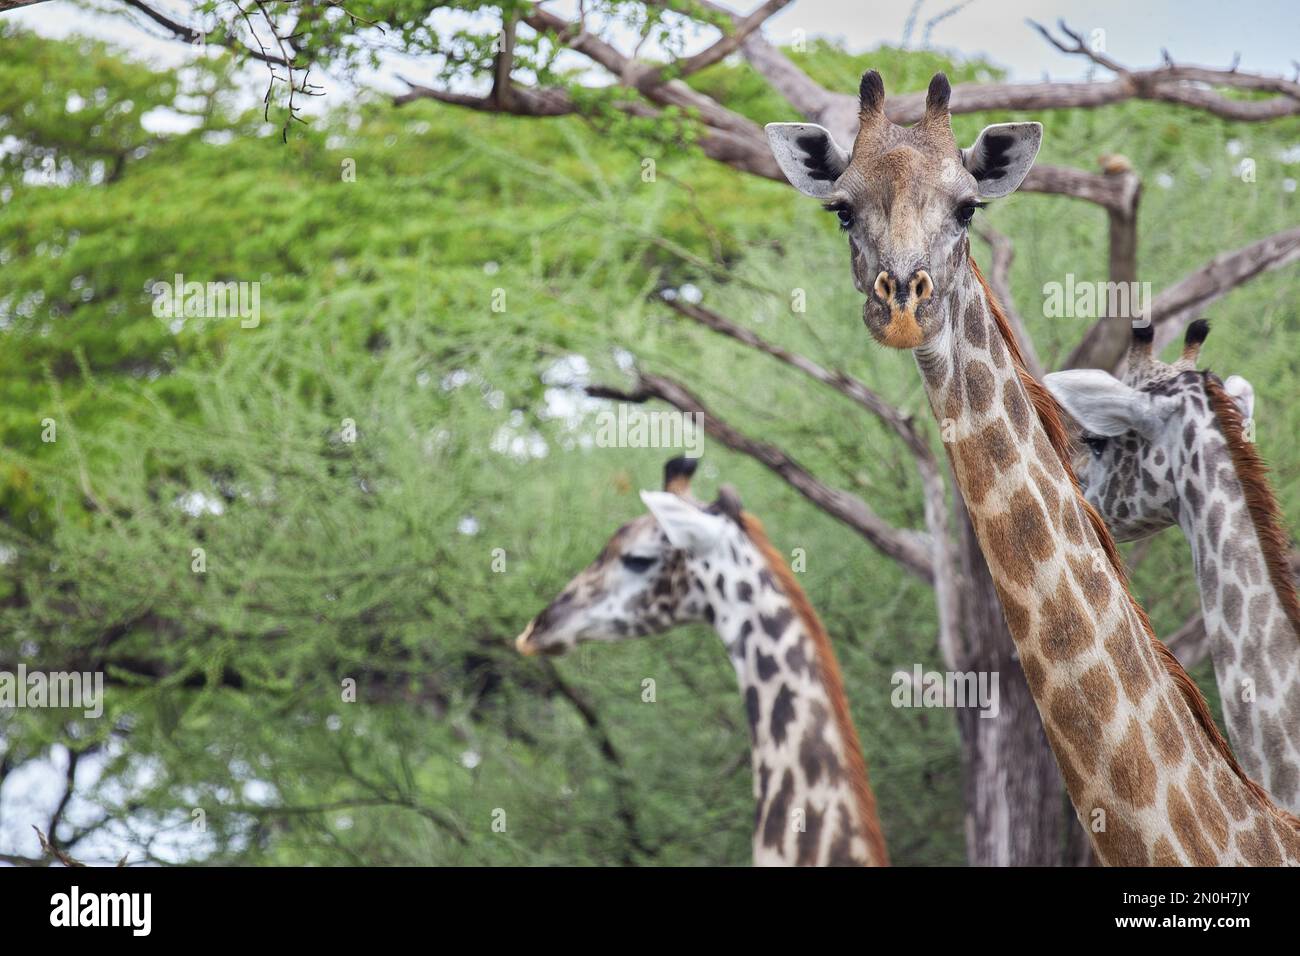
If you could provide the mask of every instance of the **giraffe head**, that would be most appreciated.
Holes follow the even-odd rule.
[[[826,129],[809,123],[773,123],[765,128],[775,156],[790,183],[835,213],[848,236],[855,287],[867,297],[863,319],[875,340],[892,347],[913,348],[940,336],[950,311],[936,307],[960,270],[966,267],[969,247],[967,228],[976,209],[987,200],[1005,196],[1017,189],[1033,165],[1043,132],[1039,123],[1010,123],[987,126],[969,148],[959,150],[951,130],[949,108],[950,85],[944,73],[935,74],[929,86],[924,117],[913,127],[896,126],[885,116],[883,82],[875,70],[865,73],[860,84],[860,124],[851,152],[840,146]]]
[[[521,654],[563,654],[582,641],[614,641],[626,638],[661,633],[679,625],[697,621],[713,622],[714,611],[702,582],[724,574],[728,563],[733,561],[742,532],[737,521],[742,507],[734,492],[725,486],[714,505],[705,506],[690,496],[690,480],[699,459],[681,457],[667,462],[663,491],[643,491],[640,496],[650,512],[620,526],[594,561],[568,584],[556,599],[532,620],[515,641]]]
[[[1216,412],[1215,389],[1222,389],[1235,405],[1242,420],[1249,421],[1254,413],[1254,390],[1244,378],[1233,375],[1220,385],[1209,373],[1196,370],[1196,358],[1209,330],[1208,322],[1197,320],[1187,330],[1183,354],[1178,361],[1167,364],[1152,356],[1153,328],[1134,328],[1128,358],[1128,370],[1123,381],[1102,370],[1073,370],[1047,374],[1043,382],[1081,427],[1081,450],[1074,465],[1085,495],[1120,540],[1134,540],[1179,522],[1181,509],[1208,507],[1211,494],[1237,484],[1225,477],[1231,465]]]

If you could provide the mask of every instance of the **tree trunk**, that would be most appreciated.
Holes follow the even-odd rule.
[[[1017,656],[992,580],[967,513],[958,496],[957,511],[958,548],[961,564],[961,603],[965,643],[962,670],[998,674],[998,716],[982,717],[979,708],[957,708],[964,776],[965,826],[968,862],[975,866],[1059,866],[1065,862],[1066,828],[1079,826],[1067,811],[1063,783]]]

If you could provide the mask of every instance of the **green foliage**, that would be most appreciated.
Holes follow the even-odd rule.
[[[104,668],[111,681],[105,721],[35,711],[0,714],[0,755],[17,765],[61,745],[94,750],[103,766],[80,797],[112,819],[115,837],[159,859],[252,863],[745,863],[752,813],[743,710],[725,654],[704,628],[584,650],[556,662],[518,658],[510,640],[641,506],[635,490],[656,485],[665,451],[591,449],[591,412],[574,383],[624,383],[625,352],[645,369],[679,376],[739,429],[785,448],[826,481],[858,493],[897,526],[922,526],[919,483],[900,443],[843,399],[654,305],[650,291],[692,283],[710,304],[782,344],[863,379],[925,423],[929,410],[910,362],[869,345],[831,218],[781,185],[748,179],[681,146],[690,134],[668,124],[489,117],[427,103],[396,110],[378,101],[341,105],[283,145],[260,118],[212,115],[195,132],[162,138],[106,185],[87,174],[94,157],[134,148],[141,110],[172,102],[176,80],[87,47],[8,32],[1,41],[0,121],[30,141],[33,158],[75,129],[77,174],[55,187],[8,176],[0,232],[0,664]],[[805,587],[837,644],[894,860],[915,865],[964,859],[956,731],[950,713],[892,709],[889,676],[899,668],[939,666],[931,592],[752,462],[709,444],[697,481],[705,494],[730,481],[782,550],[806,549]],[[1136,105],[1045,116],[1047,162],[1121,151],[1145,174],[1142,268],[1157,290],[1209,256],[1295,221],[1296,196],[1281,189],[1295,128],[1177,121],[1163,107]],[[1222,303],[1206,360],[1255,383],[1262,444],[1295,527],[1300,411],[1290,406],[1300,345],[1285,274],[1260,278]],[[986,212],[1018,244],[1013,289],[1046,361],[1061,357],[1083,331],[1082,322],[1041,317],[1044,282],[1103,277],[1105,219],[1091,208],[1039,196],[1013,198]],[[820,81],[853,90],[864,64],[883,66],[891,90],[920,89],[939,65],[957,80],[992,74],[984,65],[883,49],[858,58],[820,43],[798,59]],[[260,282],[261,320],[155,317],[150,289],[179,273],[200,281]],[[1182,538],[1165,534],[1142,563],[1135,585],[1163,633],[1197,604]],[[748,68],[717,65],[693,80],[759,122],[792,117]],[[69,92],[101,90],[110,123],[58,112]],[[1261,162],[1257,184],[1234,179],[1230,140]],[[962,117],[958,136],[969,141],[988,117]],[[641,702],[643,678],[656,679],[658,702]],[[41,441],[45,418],[56,422],[57,442]],[[655,181],[642,181],[644,158],[656,159]],[[807,312],[791,310],[794,289],[806,294]],[[401,37],[425,42],[410,20]]]
[[[223,84],[231,64],[226,57],[198,61],[181,74],[147,71],[121,58],[103,42],[79,37],[56,45],[0,21],[0,138],[6,139],[6,149],[0,153],[0,190],[9,191],[21,180],[45,184],[117,180],[129,162],[148,156],[164,139],[148,131],[140,122],[152,113],[165,113],[203,123],[208,130],[220,129],[224,107]]]

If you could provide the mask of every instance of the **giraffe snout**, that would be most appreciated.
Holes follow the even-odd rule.
[[[531,620],[515,640],[516,650],[525,656],[548,655],[562,655],[571,647],[574,639],[571,632],[572,615],[564,612],[572,600],[572,594],[567,592]]]
[[[914,348],[922,343],[924,336],[919,320],[918,311],[923,303],[932,298],[934,291],[934,283],[926,268],[913,269],[904,281],[892,270],[880,270],[872,287],[872,298],[864,315],[866,322],[874,337],[883,344],[895,348]]]
[[[909,302],[914,304],[927,300],[933,295],[934,284],[927,270],[922,268],[912,271],[906,281],[902,281],[892,270],[882,270],[878,275],[873,286],[873,291],[882,303],[901,310],[907,309]]]
[[[530,639],[534,630],[535,621],[530,621],[523,631],[519,634],[515,641],[516,650],[524,656],[533,656],[538,653],[538,649],[530,643]]]

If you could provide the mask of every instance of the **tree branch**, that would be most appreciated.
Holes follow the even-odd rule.
[[[557,87],[511,87],[510,94],[504,102],[494,94],[482,97],[427,87],[399,77],[408,87],[407,92],[393,96],[393,103],[398,106],[423,99],[427,99],[484,112],[536,117],[568,115],[577,112],[577,107],[568,91]],[[641,115],[654,114],[653,110],[641,104],[629,103],[625,105],[620,103],[619,108],[627,112],[634,112],[634,107],[640,106],[646,111]]]
[[[924,533],[894,528],[882,519],[861,499],[845,491],[828,487],[776,446],[753,440],[717,417],[704,406],[701,400],[680,383],[667,377],[644,372],[639,375],[635,388],[630,391],[601,386],[588,386],[586,391],[589,396],[638,403],[653,399],[662,400],[684,412],[699,415],[707,433],[733,450],[751,457],[771,470],[821,509],[855,530],[888,557],[899,562],[920,579],[933,585],[932,543]]]
[[[742,18],[728,12],[733,24],[732,32],[726,33],[716,42],[699,53],[686,58],[677,60],[648,75],[660,82],[669,76],[681,78],[697,72],[720,61],[739,48],[746,38],[757,31],[765,21],[789,4],[792,0],[767,0],[750,14]],[[661,7],[665,4],[654,4]]]
[[[494,63],[493,83],[490,97],[504,107],[508,108],[513,97],[511,77],[517,21],[513,16],[504,22],[501,38],[503,42]]]
[[[409,88],[406,92],[393,97],[394,105],[400,106],[422,99],[429,99],[482,112],[534,117],[548,117],[566,115],[583,115],[567,90],[556,87],[533,88],[522,86],[512,87],[508,103],[502,104],[491,96],[477,96],[427,87],[402,78]],[[768,148],[757,149],[752,136],[706,128],[694,142],[706,156],[744,172],[783,182],[783,176]],[[629,99],[616,102],[615,107],[625,114],[645,118],[656,118],[664,114],[643,101]]]
[[[49,835],[49,841],[52,846],[57,847],[59,843],[57,829],[75,792],[75,785],[76,771],[82,755],[82,751],[75,750],[68,745],[68,763],[65,774],[64,789],[59,801],[51,815],[46,828]]]
[[[1010,269],[1014,259],[1014,247],[1012,241],[1006,236],[986,225],[976,227],[976,234],[992,248],[992,258],[988,276],[989,284],[1012,328],[1029,371],[1033,377],[1041,379],[1044,371],[1032,339],[1014,302],[1010,287]]]
[[[1192,107],[1229,120],[1242,121],[1262,121],[1300,114],[1300,84],[1282,78],[1239,72],[1234,64],[1227,70],[1176,64],[1165,53],[1166,63],[1158,68],[1132,70],[1086,45],[1081,35],[1067,26],[1062,19],[1057,26],[1070,42],[1059,40],[1046,28],[1031,19],[1028,23],[1050,43],[1063,53],[1081,56],[1118,75],[1119,79],[1105,86],[1125,97],[1173,103]],[[1255,92],[1270,92],[1278,95],[1271,100],[1232,100],[1213,90],[1208,86],[1219,86]]]
[[[84,863],[79,861],[60,849],[51,839],[47,839],[46,835],[38,828],[33,825],[32,829],[36,832],[42,853],[48,858],[55,860],[67,867],[72,867],[76,868],[85,867]]]
[[[753,34],[741,45],[747,60],[805,118],[826,127],[839,142],[850,145],[856,137],[858,123],[858,104],[856,96],[829,91],[812,80],[781,51],[757,34]],[[1020,191],[1064,195],[1097,204],[1118,215],[1133,217],[1138,193],[1137,177],[1106,176],[1068,167],[1036,164],[1020,187]],[[1013,109],[1005,100],[1009,84],[963,84],[953,88],[952,113]],[[887,97],[886,110],[892,120],[900,124],[918,121],[924,112],[924,92]],[[965,91],[966,106],[957,102],[958,91]],[[705,6],[717,10],[721,9],[705,0]],[[1045,87],[1053,87],[1061,84],[1038,84]]]
[[[1061,26],[1075,41],[1073,46],[1064,45],[1039,24],[1030,24],[1062,52],[1085,55],[1119,75],[1118,79],[1108,82],[970,83],[953,86],[948,107],[954,115],[991,111],[1019,111],[1101,107],[1134,99],[1166,102],[1198,109],[1226,119],[1258,122],[1300,114],[1300,84],[1283,78],[1169,63],[1154,69],[1132,70],[1088,50],[1078,35]],[[755,33],[741,45],[747,60],[801,115],[830,129],[842,143],[851,143],[858,127],[856,96],[829,91],[812,80],[775,47]],[[885,106],[887,117],[897,124],[916,123],[924,114],[925,92],[888,96]],[[1252,91],[1277,93],[1272,100],[1233,100],[1204,87],[1208,84]],[[703,6],[715,12],[727,12],[709,0],[703,0]]]
[[[769,342],[751,330],[705,307],[687,303],[679,299],[660,296],[661,301],[680,315],[779,360],[852,400],[873,414],[901,437],[917,460],[935,465],[935,459],[929,445],[916,429],[913,418],[885,401],[880,395],[858,380],[839,370],[832,371],[806,357]]]
[[[1194,667],[1207,657],[1209,652],[1208,639],[1202,614],[1198,610],[1176,631],[1165,640],[1165,644],[1175,655],[1186,670]]]
[[[571,22],[535,6],[520,20],[536,31],[553,35],[557,42],[585,56],[610,73],[624,87],[635,91],[658,108],[675,107],[698,117],[705,127],[696,143],[708,157],[746,172],[778,181],[785,181],[758,125],[677,79],[663,79],[662,68],[625,56],[613,46]],[[409,90],[393,98],[395,106],[426,98],[482,111],[528,116],[554,116],[580,113],[572,96],[565,89],[512,87],[505,100],[493,93],[483,97],[438,90],[404,80]],[[655,118],[663,113],[644,102],[628,101],[615,104],[618,109],[632,116]]]
[[[1184,325],[1199,314],[1206,306],[1259,275],[1300,260],[1300,227],[1294,227],[1253,242],[1236,250],[1219,254],[1157,295],[1150,305],[1150,318],[1156,329],[1155,347],[1159,349],[1177,337]],[[1118,316],[1099,319],[1088,331],[1064,363],[1063,368],[1100,368],[1115,371],[1123,360],[1132,320]]]
[[[1165,289],[1153,299],[1151,318],[1156,327],[1154,348],[1160,349],[1179,336],[1187,323],[1199,315],[1206,306],[1265,272],[1275,270],[1300,260],[1300,226],[1264,238],[1234,251],[1221,253],[1196,270]]]
[[[271,54],[262,49],[256,49],[234,41],[228,34],[204,33],[174,20],[140,0],[119,0],[126,6],[136,10],[183,42],[192,44],[201,40],[205,43],[210,42],[237,51],[254,59],[268,64],[287,67],[291,67],[291,58]]]
[[[922,485],[926,526],[932,546],[932,581],[935,587],[940,629],[940,647],[955,647],[960,626],[954,564],[949,531],[946,486],[941,470],[928,443],[916,428],[913,418],[890,404],[862,382],[840,370],[829,370],[810,359],[769,342],[749,329],[707,308],[660,296],[663,302],[679,314],[774,358],[844,395],[871,413],[899,436],[912,454]]]

